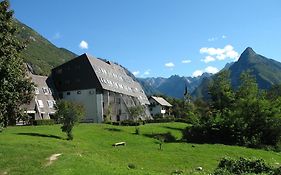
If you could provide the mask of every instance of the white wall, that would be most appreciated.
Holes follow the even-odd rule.
[[[63,99],[73,101],[79,103],[83,105],[85,109],[85,116],[83,119],[84,122],[90,122],[101,123],[103,120],[102,116],[103,112],[102,105],[102,94],[97,94],[96,89],[85,89],[87,90],[83,90],[67,91],[63,92]],[[67,94],[70,93],[69,95]]]

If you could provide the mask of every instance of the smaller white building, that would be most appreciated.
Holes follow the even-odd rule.
[[[149,107],[151,115],[153,116],[158,115],[162,115],[164,117],[166,115],[170,115],[169,110],[172,106],[172,105],[163,98],[161,97],[152,96],[148,98],[150,103]]]

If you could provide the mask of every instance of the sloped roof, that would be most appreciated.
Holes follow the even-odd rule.
[[[49,100],[54,101],[54,89],[51,85],[47,83],[49,77],[45,76],[36,75],[29,73],[29,77],[31,77],[32,83],[33,81],[35,85],[38,90],[39,94],[35,94],[34,98],[30,103],[30,104],[23,106],[28,110],[34,110],[35,102],[34,100],[42,100],[44,107],[42,108],[41,109],[42,112],[54,113],[56,110],[53,108],[49,108],[47,102]],[[44,87],[47,91],[47,93],[46,94],[43,90]]]
[[[86,54],[87,57],[103,89],[131,96],[138,98],[141,104],[149,104],[149,102],[146,95],[143,90],[140,84],[136,81],[134,81],[132,77],[130,77],[122,67],[114,63],[110,62],[106,62]]]
[[[171,107],[172,105],[163,98],[161,97],[151,96],[152,100],[153,99],[158,103],[163,106],[166,106]]]

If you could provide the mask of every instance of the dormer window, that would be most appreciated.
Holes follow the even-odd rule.
[[[37,87],[35,87],[35,94],[39,94],[39,88]]]
[[[47,87],[43,87],[42,89],[44,94],[49,94],[49,91]]]
[[[44,108],[44,105],[42,100],[37,100],[38,104],[40,108]]]

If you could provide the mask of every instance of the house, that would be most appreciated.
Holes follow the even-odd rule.
[[[34,97],[29,104],[27,104],[22,107],[31,120],[49,119],[52,118],[56,111],[55,106],[56,102],[54,96],[55,93],[52,84],[51,80],[46,76],[35,75],[31,73],[28,73],[28,75],[31,79],[31,80],[35,85]]]
[[[170,107],[172,107],[172,105],[165,100],[165,99],[161,97],[152,96],[149,98],[150,106],[149,104],[150,112],[152,116],[159,115],[165,116],[166,114],[170,115],[169,112]]]
[[[149,102],[142,88],[138,82],[132,78],[124,68],[117,64],[107,61],[95,58],[86,54],[83,54],[53,69],[51,76],[59,96],[59,98],[76,102],[82,104],[85,109],[85,115],[84,122],[92,122],[99,123],[105,121],[103,120],[118,121],[132,119],[129,112],[130,107],[141,105],[144,106],[144,114],[139,117],[143,119],[151,117],[147,106]]]

